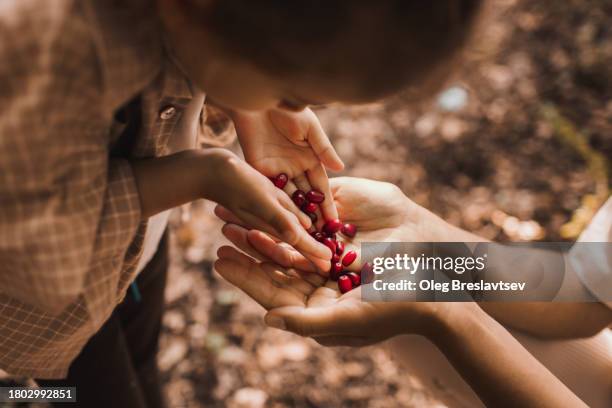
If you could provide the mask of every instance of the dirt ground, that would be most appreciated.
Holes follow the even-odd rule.
[[[451,222],[488,238],[506,241],[573,240],[609,191],[609,160],[612,156],[612,1],[537,2],[501,0],[470,48],[467,61],[460,66],[444,92],[432,100],[418,105],[401,97],[383,103],[357,107],[330,107],[317,112],[347,167],[343,174],[392,182],[400,186],[409,197]],[[189,222],[180,222],[180,215],[175,213],[173,259],[160,357],[167,392],[173,407],[396,407],[438,407],[431,394],[377,346],[364,349],[326,349],[309,340],[264,327],[261,308],[220,279],[211,269],[217,247],[224,243],[209,203],[196,203]]]
[[[488,238],[504,241],[573,240],[609,192],[610,159],[612,155],[612,0],[531,1],[527,0],[498,0],[462,63],[442,93],[426,103],[417,104],[401,96],[382,103],[350,108],[334,106],[318,111],[325,128],[348,168],[341,174],[394,182],[412,199],[452,223]],[[263,309],[225,282],[212,269],[216,248],[225,243],[219,231],[221,224],[212,214],[212,204],[201,201],[192,205],[190,219],[183,219],[179,210],[172,215],[172,260],[159,358],[165,389],[172,407],[431,407],[440,406],[426,389],[379,346],[362,349],[326,349],[309,340],[263,326]]]

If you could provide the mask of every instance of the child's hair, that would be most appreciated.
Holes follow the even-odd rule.
[[[201,5],[202,0],[181,0],[185,11],[202,22],[210,33],[216,37],[229,54],[245,58],[264,71],[279,76],[316,76],[359,84],[359,91],[367,98],[384,96],[410,86],[418,86],[445,63],[451,64],[452,58],[465,42],[468,37],[483,0],[243,0],[227,0],[205,1],[206,6]]]

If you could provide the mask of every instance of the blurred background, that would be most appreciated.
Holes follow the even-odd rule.
[[[397,183],[410,198],[456,225],[491,239],[503,241],[573,241],[610,193],[610,161],[612,157],[612,0],[569,0],[561,1],[495,0],[490,14],[468,50],[466,61],[456,67],[455,75],[437,96],[417,104],[400,96],[381,103],[357,107],[330,106],[317,112],[327,132],[348,167],[342,174]],[[220,232],[221,222],[212,215],[212,203],[196,202],[189,211],[175,210],[172,219],[172,257],[159,361],[171,407],[436,407],[441,406],[413,376],[389,357],[383,345],[361,349],[326,349],[309,340],[263,326],[261,307],[222,280],[212,269],[217,247],[226,243]],[[219,144],[232,139],[228,128]]]
[[[498,0],[468,51],[467,59],[440,93],[425,103],[416,104],[399,97],[382,103],[356,107],[331,106],[317,112],[327,132],[347,166],[342,175],[372,178],[398,184],[409,197],[452,223],[490,239],[503,241],[574,240],[609,194],[612,151],[612,1],[601,0],[542,1]],[[221,224],[212,214],[212,203],[201,202],[193,204],[189,215],[177,211],[173,219],[172,262],[161,350],[159,360],[172,407],[440,407],[421,384],[387,355],[383,346],[360,349],[324,349],[315,342],[263,326],[261,307],[221,280],[211,267],[217,248],[225,242],[219,231]]]

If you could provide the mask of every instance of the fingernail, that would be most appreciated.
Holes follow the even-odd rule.
[[[272,316],[267,316],[265,319],[266,324],[270,327],[283,330],[287,328],[286,327],[284,320],[280,317],[271,315]]]

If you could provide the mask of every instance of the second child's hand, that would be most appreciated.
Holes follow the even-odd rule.
[[[343,163],[335,151],[314,112],[307,108],[300,112],[290,112],[276,109],[260,112],[228,112],[234,123],[239,140],[247,162],[267,177],[274,177],[283,172],[301,189],[316,189],[325,194],[326,199],[320,206],[325,219],[337,218],[337,211],[332,200],[326,168],[335,171],[343,170]]]

